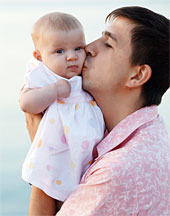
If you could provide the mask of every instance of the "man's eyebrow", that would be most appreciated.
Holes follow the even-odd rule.
[[[118,41],[116,37],[113,33],[106,31],[102,32],[102,34],[106,36],[111,38],[112,39],[117,43],[118,43]]]

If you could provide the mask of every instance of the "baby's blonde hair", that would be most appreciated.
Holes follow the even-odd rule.
[[[60,12],[52,12],[54,13],[50,13],[43,16],[38,19],[33,26],[31,35],[35,46],[36,48],[36,45],[39,40],[42,36],[50,31],[65,31],[67,32],[73,29],[81,28],[83,32],[83,28],[80,22],[73,16],[72,15]]]

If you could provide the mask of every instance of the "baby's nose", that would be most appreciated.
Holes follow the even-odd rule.
[[[76,52],[72,51],[68,51],[70,52],[67,52],[67,56],[66,57],[67,61],[72,61],[77,60],[78,57],[77,56]]]

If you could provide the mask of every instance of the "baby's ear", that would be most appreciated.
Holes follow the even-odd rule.
[[[33,53],[34,58],[40,61],[42,61],[41,55],[39,51],[37,50],[36,49]]]
[[[141,86],[143,86],[150,78],[152,74],[152,70],[150,66],[146,64],[144,65],[142,65],[134,67],[134,69],[131,74],[131,77],[130,75],[128,82],[127,80],[126,86],[130,88],[135,88]]]

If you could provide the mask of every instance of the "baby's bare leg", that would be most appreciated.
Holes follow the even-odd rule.
[[[34,186],[32,186],[32,190],[31,195],[29,209],[29,216],[52,216],[56,214],[57,210],[56,200],[50,197],[41,190],[38,188]]]

